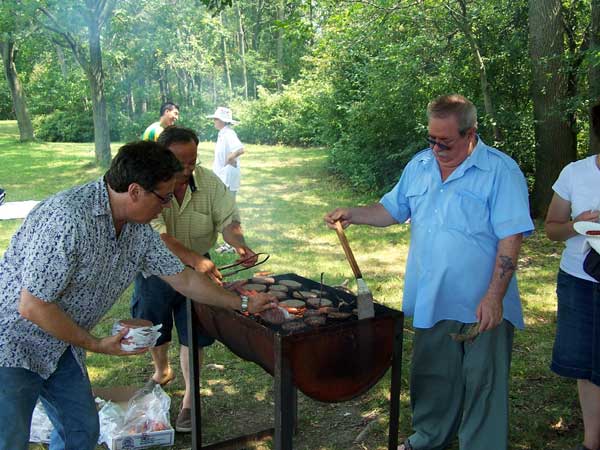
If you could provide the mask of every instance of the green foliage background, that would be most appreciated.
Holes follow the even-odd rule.
[[[426,105],[435,96],[456,92],[468,97],[478,106],[480,135],[485,142],[497,146],[516,159],[532,185],[535,174],[535,143],[531,83],[531,64],[528,48],[528,0],[423,0],[416,2],[401,0],[350,1],[314,0],[242,0],[219,2],[167,0],[118,1],[103,30],[102,43],[106,96],[112,140],[136,140],[148,125],[157,120],[160,103],[171,100],[181,106],[181,123],[197,130],[201,139],[212,140],[216,134],[206,116],[218,105],[231,106],[240,122],[238,133],[244,142],[330,147],[329,169],[357,189],[378,194],[394,184],[409,158],[425,146]],[[18,48],[16,63],[39,139],[51,141],[92,141],[92,106],[87,79],[69,48],[62,48],[35,8],[40,3],[63,13],[60,19],[85,45],[86,29],[76,11],[84,5],[80,0],[35,2],[3,1],[0,31],[10,32]],[[598,65],[600,52],[588,43],[592,0],[562,1],[565,32],[564,73],[569,76],[571,95],[567,103],[559,106],[562,115],[572,114],[580,156],[588,151],[587,109],[589,104],[588,71]],[[11,118],[10,95],[0,82],[0,118]],[[485,70],[487,90],[494,111],[486,111],[480,71]]]

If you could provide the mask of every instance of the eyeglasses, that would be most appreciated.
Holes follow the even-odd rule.
[[[428,136],[428,137],[425,138],[429,145],[432,149],[437,145],[440,150],[445,151],[451,148],[447,145],[435,140]]]
[[[173,192],[170,192],[165,196],[164,197],[159,194],[153,190],[152,191],[148,191],[150,192],[156,196],[158,198],[159,198],[161,204],[164,205],[165,205],[171,202],[174,196]]]

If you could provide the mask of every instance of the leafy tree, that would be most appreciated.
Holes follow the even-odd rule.
[[[536,174],[532,200],[533,214],[540,217],[545,214],[552,196],[551,186],[564,166],[576,158],[576,137],[570,122],[564,113],[564,107],[568,98],[568,80],[566,75],[564,57],[565,53],[562,8],[560,0],[530,0],[529,5],[530,37],[530,48],[533,70],[532,97],[533,95],[536,141]]]
[[[108,166],[111,160],[110,145],[110,133],[104,87],[105,78],[102,63],[102,54],[100,38],[101,31],[113,12],[116,0],[85,0],[75,3],[68,3],[58,2],[37,7],[41,14],[38,20],[46,29],[52,32],[56,43],[71,50],[87,77],[92,101],[96,163],[102,166]]]
[[[26,97],[16,66],[15,62],[19,41],[24,40],[31,30],[31,23],[23,13],[23,9],[18,6],[15,1],[2,1],[0,4],[0,55],[2,59],[6,81],[11,95],[13,107],[17,120],[21,141],[29,141],[34,139],[34,134],[32,122],[28,111]]]

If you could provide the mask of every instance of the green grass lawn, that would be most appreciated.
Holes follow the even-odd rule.
[[[271,259],[260,269],[280,273],[292,272],[316,280],[323,271],[326,284],[338,284],[353,277],[335,233],[323,225],[322,216],[333,207],[368,203],[377,199],[357,196],[327,175],[325,150],[249,145],[242,159],[242,186],[238,197],[248,242],[255,251],[270,253]],[[516,333],[511,386],[511,449],[560,449],[572,447],[583,438],[575,382],[554,376],[548,369],[554,335],[556,304],[554,291],[561,246],[547,240],[539,229],[526,241],[521,255],[519,278],[528,329]],[[208,368],[202,372],[202,385],[205,441],[210,442],[263,428],[271,423],[273,416],[272,378],[256,365],[240,360],[219,343],[207,350],[206,363],[224,365],[224,370]],[[7,190],[7,201],[42,199],[57,191],[97,178],[101,173],[93,164],[93,144],[75,144],[19,143],[15,122],[0,122],[0,186]],[[308,450],[386,449],[389,374],[369,392],[353,401],[335,404],[321,404],[299,394],[299,432],[293,448]],[[346,232],[365,279],[377,300],[393,308],[400,308],[404,266],[408,249],[409,227],[403,225],[382,229],[352,227]],[[88,358],[89,373],[95,386],[142,385],[152,373],[150,355],[121,358],[90,354]],[[407,381],[412,343],[412,332],[409,321],[405,328],[401,425],[401,437],[411,432]],[[108,334],[114,320],[128,316],[129,291],[124,294],[94,331],[97,336]],[[0,255],[4,252],[12,235],[22,221],[0,221]],[[183,395],[181,374],[165,389],[172,397],[172,416],[176,415]],[[200,143],[200,158],[206,167],[211,167],[213,143]],[[361,444],[352,444],[353,440],[371,419],[376,421]],[[174,449],[190,448],[189,435],[177,434]],[[178,367],[178,350],[174,344],[171,350],[172,363]],[[234,257],[216,255],[219,263],[231,261]]]

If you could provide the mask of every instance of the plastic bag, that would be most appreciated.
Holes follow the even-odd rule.
[[[53,426],[42,404],[38,399],[32,417],[30,432],[29,442],[44,443],[49,443],[51,434],[53,430]]]
[[[98,413],[99,417],[100,431],[98,442],[100,444],[104,442],[110,449],[110,443],[114,437],[116,437],[123,428],[123,425],[125,417],[125,410],[117,404],[110,401],[106,401],[96,397],[96,403],[101,407]]]
[[[152,390],[144,389],[137,391],[129,401],[127,411],[113,402],[95,399],[102,406],[99,412],[100,428],[100,436],[99,443],[106,443],[110,449],[112,440],[129,435],[167,430],[171,430],[169,411],[171,399],[157,383]]]
[[[122,434],[143,433],[153,431],[159,431],[166,430],[171,428],[170,423],[169,411],[171,399],[157,383],[152,390],[142,389],[138,391],[129,401],[127,410],[123,426]]]

